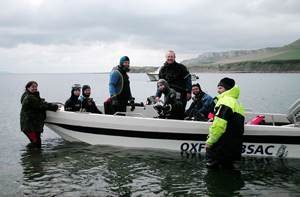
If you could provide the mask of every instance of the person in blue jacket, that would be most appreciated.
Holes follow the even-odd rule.
[[[112,109],[110,113],[113,114],[116,112],[126,112],[126,107],[128,104],[134,105],[134,98],[133,98],[131,93],[129,77],[127,73],[128,72],[130,71],[130,61],[128,57],[124,56],[120,58],[120,60],[119,65],[114,68],[113,69],[110,74],[109,86],[109,90],[111,101]]]
[[[190,106],[188,110],[186,110],[185,115],[185,119],[188,120],[206,121],[210,118],[208,118],[208,114],[211,112],[213,112],[215,104],[213,98],[209,95],[207,93],[203,92],[199,83],[197,83],[192,85],[192,92],[194,96],[192,99],[193,99],[193,101]]]

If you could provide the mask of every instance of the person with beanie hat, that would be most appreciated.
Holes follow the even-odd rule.
[[[235,83],[235,81],[233,79],[226,77],[222,79],[221,79],[219,83],[218,84],[218,93],[220,94],[224,92],[225,91],[229,90],[234,87]]]
[[[119,65],[113,68],[113,69],[110,74],[109,87],[110,98],[109,100],[111,103],[111,110],[109,110],[109,114],[113,114],[116,112],[126,112],[126,107],[127,105],[131,105],[133,110],[134,110],[134,98],[133,98],[131,93],[129,77],[127,73],[130,69],[129,70],[130,64],[130,60],[128,56],[124,56],[120,58]]]
[[[82,88],[82,95],[85,97],[89,97],[91,92],[91,87],[88,85],[83,85]]]
[[[164,103],[161,107],[161,105],[154,105],[154,107],[157,111],[159,113],[159,117],[162,118],[171,119],[175,119],[182,120],[184,117],[184,110],[181,100],[180,102],[180,97],[177,97],[177,94],[175,90],[169,87],[169,85],[167,81],[163,79],[160,79],[157,83],[157,88],[163,95],[164,93]]]
[[[129,72],[130,70],[130,61],[128,56],[123,56],[122,58],[121,56],[118,67],[125,72]]]
[[[191,89],[192,87],[191,76],[187,68],[182,64],[175,61],[176,56],[174,51],[171,50],[167,52],[166,56],[166,60],[163,66],[160,68],[159,73],[159,79],[164,79],[168,82],[169,86],[177,92],[183,105],[184,109],[185,109],[187,101],[190,100],[191,96]],[[158,101],[161,96],[161,92],[158,91],[156,94],[156,101],[157,99]]]
[[[209,120],[208,115],[211,111],[212,113],[215,105],[213,98],[209,95],[207,93],[203,92],[199,83],[197,83],[192,85],[192,92],[194,96],[192,98],[193,101],[190,106],[188,110],[186,110],[185,115],[185,120],[208,121],[206,120]]]
[[[74,84],[71,89],[71,94],[70,98],[66,101],[64,107],[66,112],[67,111],[79,111],[81,107],[81,102],[79,101],[79,97],[81,92],[81,88],[80,84]]]
[[[243,138],[245,117],[244,116],[244,109],[238,100],[240,93],[240,88],[236,85],[234,80],[226,77],[220,80],[218,84],[218,91],[217,102],[216,102],[213,122],[209,128],[209,133],[208,137],[206,141],[206,151],[207,167],[226,167],[232,168],[234,162],[241,159],[242,146]]]
[[[102,114],[102,113],[97,107],[93,98],[90,98],[91,91],[91,87],[88,85],[83,85],[82,90],[82,94],[79,99],[81,103],[81,111],[86,112]]]

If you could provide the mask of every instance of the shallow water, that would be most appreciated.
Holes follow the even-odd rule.
[[[42,150],[31,149],[27,147],[28,141],[20,131],[19,126],[20,96],[27,81],[32,79],[38,81],[41,94],[46,100],[64,102],[69,96],[72,83],[91,84],[93,97],[98,103],[102,102],[108,97],[107,84],[108,74],[0,74],[1,97],[0,118],[0,196],[241,196],[300,196],[300,159],[291,159],[243,158],[238,169],[233,171],[225,170],[220,171],[209,170],[205,167],[203,155],[183,155],[179,153],[162,150],[140,150],[106,146],[93,146],[82,143],[67,143],[46,127],[43,136],[43,143]],[[244,105],[254,111],[261,111],[285,113],[290,104],[300,97],[300,74],[230,74],[229,76],[235,78],[241,88],[241,100]],[[146,97],[155,93],[155,83],[149,82],[144,74],[130,74],[131,84],[133,94],[137,101],[144,101]],[[217,83],[225,74],[201,74],[198,81],[206,92],[214,95]]]

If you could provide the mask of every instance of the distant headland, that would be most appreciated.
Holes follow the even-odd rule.
[[[300,39],[297,40],[284,46],[280,47],[265,48],[254,50],[237,50],[221,52],[212,52],[204,53],[195,58],[185,60],[180,62],[187,66],[190,72],[241,72],[278,73],[288,73],[295,72],[300,73]],[[136,73],[151,72],[156,71],[158,67],[145,66],[147,67],[132,67],[130,71]]]

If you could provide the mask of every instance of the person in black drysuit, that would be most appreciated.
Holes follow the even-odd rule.
[[[174,89],[177,93],[179,96],[181,101],[184,108],[185,109],[187,101],[190,100],[191,96],[191,88],[192,84],[191,80],[191,76],[187,68],[182,64],[176,62],[175,59],[175,52],[173,51],[169,51],[166,55],[166,61],[159,71],[159,79],[165,79],[168,83],[170,88]],[[156,101],[157,99],[158,101],[161,96],[161,92],[157,90],[156,97]]]
[[[94,98],[90,98],[91,90],[90,86],[88,85],[84,85],[82,88],[82,94],[79,99],[81,103],[81,111],[95,113],[102,114],[102,113],[97,107],[93,99]]]
[[[81,105],[81,103],[79,99],[80,94],[81,90],[81,86],[78,84],[74,84],[72,87],[71,92],[71,96],[65,103],[65,107],[64,105],[65,111],[71,111],[75,112],[76,111],[80,111]]]
[[[182,120],[184,117],[184,110],[183,105],[180,99],[180,98],[177,97],[177,94],[175,90],[169,87],[169,86],[166,80],[162,79],[160,79],[157,83],[157,88],[163,95],[164,93],[164,104],[162,105],[157,104],[153,106],[157,111],[159,114],[159,118],[174,119]]]

